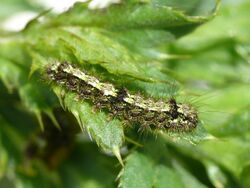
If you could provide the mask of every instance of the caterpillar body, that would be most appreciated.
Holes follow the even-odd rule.
[[[188,104],[181,103],[177,103],[173,97],[166,101],[160,100],[156,100],[149,98],[145,98],[140,95],[130,93],[124,88],[115,88],[115,86],[109,83],[102,82],[96,77],[92,76],[76,67],[76,66],[66,62],[55,62],[47,67],[46,71],[50,80],[72,92],[77,93],[80,100],[90,101],[96,108],[106,110],[115,117],[130,125],[134,124],[138,124],[141,130],[148,129],[156,129],[170,131],[185,131],[183,132],[191,131],[197,127],[198,123],[198,114],[195,108]]]

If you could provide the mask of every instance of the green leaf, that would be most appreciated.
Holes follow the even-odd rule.
[[[242,140],[234,138],[230,138],[232,139],[215,140],[207,141],[199,145],[199,147],[201,150],[201,152],[205,152],[207,156],[208,156],[219,164],[227,168],[227,169],[238,177],[243,169],[244,166],[250,162],[250,158],[248,154],[250,147],[248,143]]]
[[[61,183],[63,187],[68,188],[76,188],[80,186],[82,187],[101,188],[116,187],[115,179],[117,175],[119,169],[116,168],[115,165],[117,161],[114,157],[108,156],[98,151],[93,143],[81,142],[77,142],[76,146],[72,154],[68,160],[64,162],[58,173],[61,179]],[[81,163],[78,162],[81,161]]]
[[[230,116],[229,120],[223,124],[223,125],[218,128],[217,129],[217,134],[220,136],[242,136],[248,134],[249,134],[250,127],[249,123],[250,117],[250,112],[249,108],[246,108],[241,110],[234,115]]]
[[[114,5],[109,7],[106,11],[98,10],[89,10],[87,7],[87,3],[78,3],[71,9],[58,17],[51,20],[44,24],[47,27],[62,25],[66,26],[69,25],[75,25],[87,27],[99,27],[111,29],[115,30],[128,29],[147,29],[153,28],[156,29],[176,29],[182,26],[195,27],[209,19],[205,17],[193,17],[185,15],[182,12],[174,10],[170,7],[163,6],[154,1],[146,3],[137,2],[130,0],[132,1],[127,1],[119,5]]]
[[[139,187],[143,188],[152,187],[154,174],[151,174],[154,172],[153,163],[153,162],[149,160],[142,154],[135,152],[126,159],[126,164],[122,172],[120,182],[120,187],[124,188],[129,187],[134,188]]]
[[[186,185],[185,187],[203,188],[207,187],[201,183],[191,174],[183,167],[179,164],[178,163],[174,163],[175,168],[178,173],[179,176],[182,177],[182,180],[185,185]]]
[[[99,112],[94,110],[88,103],[78,100],[76,95],[71,93],[67,93],[63,90],[57,87],[58,88],[54,88],[55,92],[62,102],[63,106],[71,112],[76,118],[83,131],[85,129],[101,148],[108,151],[113,151],[119,149],[122,145],[124,140],[124,136],[123,129],[121,122],[117,120],[107,120],[107,117],[104,112]]]
[[[20,97],[22,101],[27,107],[30,111],[34,112],[38,119],[41,129],[44,130],[44,126],[42,120],[41,112],[45,112],[51,119],[56,127],[60,130],[60,126],[57,121],[52,111],[52,106],[56,106],[56,102],[47,87],[43,87],[42,84],[38,86],[34,84],[28,83],[19,88]]]
[[[147,188],[154,187],[158,188],[165,187],[173,187],[184,188],[185,186],[182,181],[181,179],[176,172],[172,169],[162,164],[154,164],[154,160],[151,159],[141,153],[135,152],[133,154],[129,155],[130,156],[126,159],[126,163],[125,167],[121,173],[120,186],[120,187],[124,188],[129,187],[134,188],[138,187]]]
[[[221,8],[221,16],[213,20],[204,26],[199,28],[194,32],[175,43],[170,49],[170,53],[176,53],[179,55],[186,55],[190,58],[181,60],[175,61],[175,71],[177,71],[178,79],[187,84],[194,83],[195,80],[199,81],[205,85],[203,86],[208,88],[215,87],[222,87],[228,85],[231,83],[248,83],[250,70],[248,65],[249,59],[249,23],[244,18],[249,15],[248,9],[250,5],[248,1],[242,3],[236,4],[234,9],[228,5]],[[201,61],[203,66],[199,66]],[[192,74],[192,79],[188,76]],[[220,28],[221,24],[224,27]],[[231,22],[228,22],[229,18]]]
[[[191,186],[194,187],[204,187],[204,185],[198,180],[187,170],[184,167],[183,161],[179,161],[176,155],[171,152],[171,148],[161,139],[159,137],[157,141],[152,139],[145,143],[145,147],[138,151],[135,151],[129,155],[126,159],[125,167],[120,174],[120,187],[140,187],[144,188],[151,187],[178,187],[183,188]]]
[[[171,0],[167,1],[163,0],[155,0],[155,2],[160,3],[163,5],[169,6],[175,8],[175,9],[184,11],[186,14],[191,15],[206,15],[211,14],[214,8],[215,2],[214,0],[191,0],[187,3],[189,4],[182,3],[184,2],[181,0]]]
[[[56,102],[55,97],[40,81],[40,85],[37,85],[37,75],[35,76],[36,78],[29,78],[29,70],[28,63],[24,65],[24,62],[29,62],[29,57],[26,52],[22,53],[24,50],[19,46],[23,46],[23,43],[16,43],[16,44],[12,42],[2,45],[3,49],[0,54],[4,57],[2,58],[0,57],[1,66],[0,67],[0,78],[11,93],[15,88],[18,92],[22,101],[27,108],[37,116],[40,125],[43,130],[43,124],[42,120],[41,113],[44,112],[48,115],[57,127],[60,128],[52,112],[52,107],[55,107],[57,104],[57,100]],[[13,60],[15,59],[7,52],[11,49],[14,56],[16,56],[17,60]]]
[[[68,59],[65,54],[69,54],[73,60],[72,56],[76,58],[78,62],[86,66],[93,65],[99,65],[107,70],[110,74],[117,75],[130,76],[130,77],[151,82],[160,82],[171,83],[175,81],[160,71],[161,65],[158,63],[156,67],[156,62],[146,61],[136,54],[130,51],[124,46],[118,42],[113,40],[111,36],[108,37],[102,34],[102,30],[98,29],[92,29],[84,30],[80,28],[71,28],[65,29],[56,29],[48,30],[42,38],[39,37],[39,42],[36,47],[38,52],[48,58],[48,56],[54,59],[61,59],[64,61]],[[55,45],[59,47],[55,49]],[[68,51],[64,50],[68,48]]]
[[[235,184],[235,179],[230,176],[230,174],[224,169],[219,166],[215,163],[211,161],[207,160],[207,161],[205,160],[204,164],[205,164],[209,178],[213,183],[214,186],[217,187],[222,187],[220,186],[229,187],[234,187],[239,185]]]
[[[249,187],[250,185],[249,174],[250,176],[250,165],[249,164],[245,166],[241,173],[241,181],[243,185],[243,187]]]
[[[14,88],[18,87],[21,79],[21,75],[20,70],[16,65],[5,59],[1,58],[0,59],[0,64],[1,62],[0,71],[0,78],[8,89],[10,93],[11,92],[12,92]]]

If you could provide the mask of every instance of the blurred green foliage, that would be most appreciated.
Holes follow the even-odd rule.
[[[250,22],[248,21],[250,6],[249,1],[224,1],[217,12],[214,1],[193,0],[188,3],[182,1],[146,0],[125,0],[120,4],[111,6],[103,10],[88,10],[88,3],[77,3],[69,10],[59,15],[45,10],[31,1],[14,0],[0,2],[0,23],[11,15],[20,11],[30,10],[44,12],[34,19],[20,32],[12,32],[1,29],[0,38],[0,187],[8,188],[15,187],[85,187],[89,188],[104,187],[172,187],[214,187],[218,188],[229,187],[250,187],[250,122],[250,97],[249,93],[250,71]],[[139,92],[146,96],[168,99],[172,95],[178,100],[190,103],[198,108],[201,122],[197,130],[190,133],[165,133],[159,132],[143,134],[138,133],[136,128],[125,128],[120,121],[111,118],[104,112],[94,112],[92,106],[85,102],[75,101],[75,95],[57,86],[49,85],[44,72],[46,65],[55,61],[66,61],[74,63],[99,78],[127,88],[133,92]]]

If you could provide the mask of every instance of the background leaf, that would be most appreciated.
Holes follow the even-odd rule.
[[[248,1],[233,1],[225,0],[218,13],[218,1],[205,1],[191,0],[188,4],[182,1],[142,0],[129,0],[101,9],[92,10],[88,8],[89,2],[76,4],[68,10],[60,14],[45,11],[26,25],[25,29],[17,33],[5,31],[0,32],[0,103],[0,186],[19,187],[169,187],[249,187],[249,118],[249,25],[248,18],[250,5]],[[198,109],[200,122],[196,130],[188,133],[168,133],[157,131],[141,134],[137,132],[137,127],[126,128],[120,120],[110,118],[108,113],[96,110],[91,103],[79,100],[76,95],[51,82],[46,75],[46,68],[55,61],[72,63],[103,81],[112,83],[119,88],[124,86],[132,93],[139,93],[143,96],[167,100],[171,97],[182,103],[187,103]],[[24,10],[43,10],[27,1],[12,1],[0,3],[6,9],[0,15],[0,22],[12,14]],[[38,126],[39,122],[44,128],[43,133]]]

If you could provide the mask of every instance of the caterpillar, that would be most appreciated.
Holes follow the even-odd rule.
[[[155,130],[156,129],[170,131],[182,131],[186,132],[194,130],[197,126],[199,121],[197,110],[189,104],[181,103],[177,103],[175,99],[171,98],[166,101],[142,97],[141,95],[129,93],[127,89],[123,88],[116,88],[113,84],[101,82],[99,79],[81,70],[76,66],[66,62],[56,62],[49,65],[46,70],[48,76],[51,81],[65,88],[69,91],[76,93],[80,100],[85,100],[91,102],[96,108],[108,111],[112,116],[121,120],[129,125],[136,124],[140,126],[139,130],[151,129]]]

